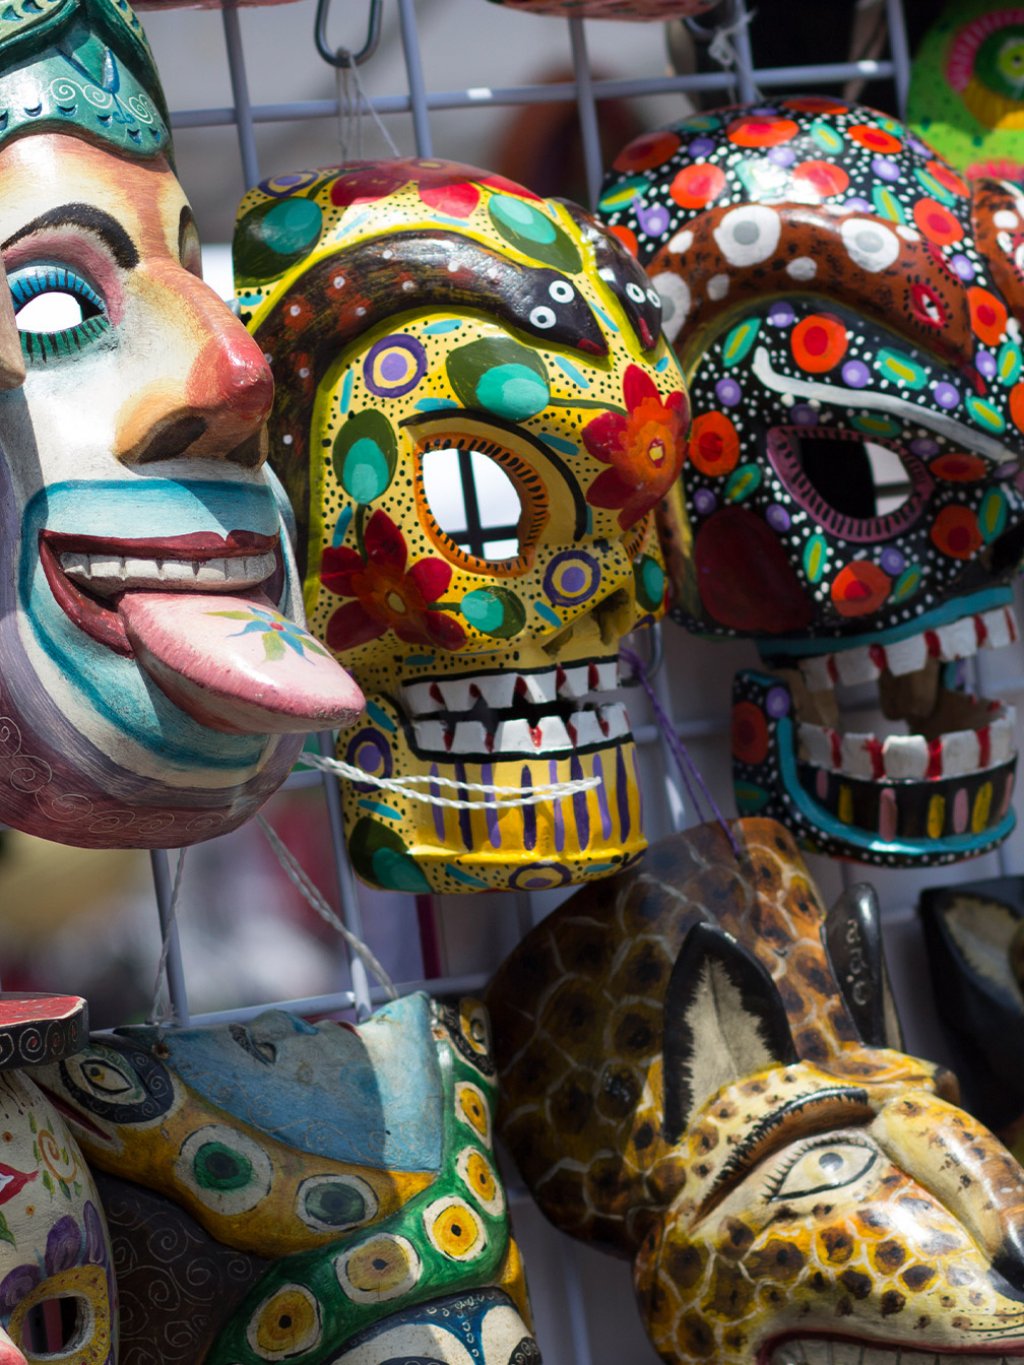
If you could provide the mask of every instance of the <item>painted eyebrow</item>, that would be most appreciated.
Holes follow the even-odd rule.
[[[758,1121],[736,1146],[719,1172],[701,1206],[701,1216],[710,1211],[753,1167],[793,1139],[789,1120],[801,1115],[808,1120],[811,1132],[824,1131],[855,1119],[865,1122],[874,1117],[866,1089],[852,1087],[832,1087],[795,1097]]]
[[[50,210],[40,215],[14,233],[1,245],[6,249],[33,233],[50,228],[64,226],[74,226],[96,234],[108,248],[117,264],[127,271],[139,265],[139,252],[124,228],[114,218],[94,205],[82,203],[70,203]]]

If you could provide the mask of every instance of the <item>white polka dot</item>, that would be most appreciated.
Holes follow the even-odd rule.
[[[872,273],[886,269],[896,261],[900,254],[900,243],[895,233],[875,220],[860,218],[852,218],[842,222],[840,230],[846,251],[855,264]]]
[[[652,283],[657,290],[662,302],[663,313],[662,324],[666,337],[671,341],[675,339],[682,327],[691,308],[691,296],[688,286],[679,276],[671,272],[663,272],[652,278]]]
[[[337,275],[332,279],[332,284],[335,289],[340,289],[346,284],[346,277],[343,275]]]
[[[779,213],[763,205],[747,204],[732,210],[725,215],[713,234],[718,247],[729,262],[735,266],[745,267],[760,263],[772,255],[778,245],[781,229]]]
[[[796,281],[808,281],[814,278],[817,272],[816,262],[809,257],[798,257],[791,261],[786,268],[787,274]]]
[[[730,279],[729,275],[724,273],[713,276],[709,281],[707,287],[707,295],[713,301],[720,301],[727,295],[730,285]]]
[[[1019,224],[1018,216],[1013,212],[1009,210],[999,210],[993,216],[993,221],[996,228],[1007,230],[1013,230],[1017,228]]]
[[[904,240],[913,242],[920,240],[920,233],[914,228],[904,224],[896,226],[896,233]]]
[[[694,240],[692,231],[688,229],[684,229],[673,236],[668,243],[668,250],[679,255],[687,251],[692,245]]]

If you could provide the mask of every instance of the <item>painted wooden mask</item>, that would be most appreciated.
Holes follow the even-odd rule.
[[[538,1362],[519,1254],[510,1236],[505,1194],[493,1160],[491,1118],[495,1084],[486,1015],[480,1003],[466,998],[450,1009],[417,994],[388,1006],[359,1028],[329,1022],[314,1026],[276,1011],[249,1024],[174,1032],[135,1027],[94,1041],[80,1056],[43,1070],[43,1078],[97,1170],[112,1232],[121,1300],[122,1365],[159,1359],[163,1365],[256,1365],[285,1359],[298,1365],[374,1365],[398,1359],[433,1365],[528,1365]]]
[[[300,607],[275,491],[262,466],[272,386],[268,365],[243,328],[199,277],[199,245],[190,209],[169,163],[170,141],[159,83],[138,21],[125,4],[107,0],[44,0],[0,18],[0,238],[26,376],[8,375],[0,409],[0,820],[34,834],[83,846],[177,846],[230,829],[252,814],[285,777],[303,742],[296,733],[351,720],[361,706],[357,687],[285,611]]]
[[[907,103],[907,124],[967,177],[985,176],[1018,181],[1024,180],[1024,154],[1020,146],[1020,132],[1024,124],[1024,13],[1019,6],[1001,5],[991,0],[951,0],[915,50]]]
[[[712,636],[752,636],[774,674],[739,674],[734,697],[734,771],[739,809],[779,817],[811,845],[833,854],[890,864],[939,863],[976,855],[1007,837],[1016,754],[1011,708],[963,693],[956,661],[1018,638],[1009,603],[1024,538],[1020,479],[1024,416],[1020,315],[1024,315],[1024,200],[1011,185],[977,181],[973,190],[904,127],[882,114],[813,97],[704,115],[641,139],[622,151],[600,201],[612,229],[637,252],[667,301],[667,325],[696,395],[687,467],[668,534],[679,618],[689,629]],[[847,732],[838,710],[837,688],[877,681],[881,710],[906,733]]]
[[[0,1362],[5,1365],[116,1365],[118,1358],[117,1301],[108,1232],[95,1185],[81,1153],[63,1121],[33,1079],[40,1061],[55,1062],[80,1050],[88,1040],[84,1001],[78,998],[0,995]]]
[[[996,1139],[956,1105],[953,1077],[901,1053],[881,961],[877,906],[869,887],[854,888],[827,914],[788,833],[771,820],[749,819],[732,824],[739,860],[720,826],[704,826],[655,845],[635,867],[602,885],[582,889],[524,939],[489,987],[502,1085],[502,1133],[543,1210],[563,1230],[632,1259],[640,1311],[660,1359],[679,1365],[818,1365],[863,1362],[1018,1355],[1024,1322],[1024,1172]]]
[[[620,637],[662,611],[666,583],[652,511],[678,475],[688,411],[677,366],[660,333],[659,296],[627,254],[575,206],[545,200],[486,172],[442,162],[402,161],[353,164],[266,181],[242,201],[233,249],[241,311],[262,350],[273,357],[278,391],[271,423],[273,459],[296,508],[311,628],[351,669],[372,702],[365,722],[342,733],[338,757],[393,785],[382,790],[358,783],[342,795],[355,870],[369,882],[409,891],[549,887],[608,873],[644,847],[634,753],[625,707],[613,701]],[[550,784],[560,784],[564,799],[536,799]]]

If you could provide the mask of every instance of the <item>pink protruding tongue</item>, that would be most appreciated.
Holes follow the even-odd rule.
[[[126,591],[117,607],[138,662],[174,703],[203,724],[222,732],[262,734],[311,731],[349,725],[363,710],[364,698],[357,684],[312,636],[278,611],[264,594],[252,590],[244,596],[144,591]]]

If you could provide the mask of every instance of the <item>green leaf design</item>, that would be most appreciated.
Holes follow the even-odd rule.
[[[243,621],[249,621],[255,619],[251,612],[240,610],[224,610],[222,611],[213,611],[205,613],[208,615]]]
[[[283,658],[285,654],[285,645],[279,634],[273,631],[266,631],[262,637],[266,661],[271,662],[277,661]]]
[[[53,1194],[55,1191],[53,1179],[49,1172],[44,1170],[42,1174],[42,1183],[49,1193]]]
[[[15,1238],[11,1231],[4,1215],[0,1212],[0,1240],[7,1243],[12,1246],[16,1246]]]

